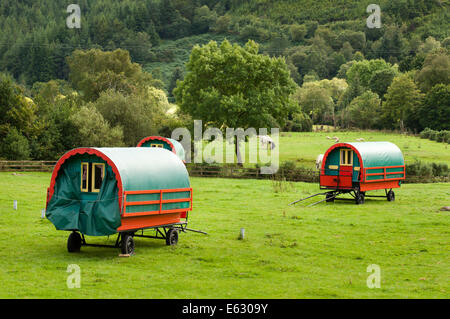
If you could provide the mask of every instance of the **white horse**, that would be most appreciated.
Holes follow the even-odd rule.
[[[315,165],[316,163],[316,169],[320,169],[321,167],[324,155],[325,154],[319,154],[316,159]]]
[[[276,146],[274,142],[271,137],[270,137],[266,135],[257,135],[257,139],[258,137],[261,143],[262,148],[263,147],[267,145],[269,145],[272,151]]]

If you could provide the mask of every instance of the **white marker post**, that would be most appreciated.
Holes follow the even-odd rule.
[[[13,209],[16,210],[17,210],[18,204],[17,200],[14,200],[13,203]]]
[[[245,229],[243,228],[240,229],[240,234],[239,239],[242,240],[245,238]]]
[[[45,209],[41,209],[41,218],[44,219],[45,217]]]

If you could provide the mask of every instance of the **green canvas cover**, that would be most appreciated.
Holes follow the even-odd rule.
[[[356,142],[354,143],[345,143],[351,145],[357,149],[361,156],[363,163],[364,168],[378,167],[393,166],[404,166],[404,159],[401,150],[394,144],[390,142]]]
[[[76,153],[65,160],[59,170],[54,182],[54,193],[47,206],[46,216],[55,226],[59,230],[78,230],[84,234],[92,236],[102,236],[114,234],[121,225],[121,212],[119,204],[119,187],[116,174],[109,162],[94,154],[90,154],[86,152],[80,154]],[[181,160],[170,151],[159,148],[85,148],[79,150],[95,150],[103,155],[111,161],[117,170],[122,184],[122,191],[173,189],[186,188],[190,187],[189,177],[185,166]],[[82,162],[105,163],[105,175],[99,193],[87,193],[80,190]],[[127,201],[138,201],[159,199],[159,194],[150,194],[146,195],[127,195]],[[156,210],[160,207],[138,206],[128,206],[127,213]],[[182,198],[189,197],[189,192],[164,193],[163,199]],[[190,203],[184,202],[163,204],[163,209],[188,208]]]
[[[81,177],[81,163],[85,162],[106,163],[95,155],[83,154],[78,154],[65,161],[59,170],[55,183],[55,191],[47,206],[46,215],[49,220],[53,223],[58,230],[79,230],[84,234],[93,236],[114,234],[116,230],[121,224],[118,200],[118,189],[115,175],[110,167],[105,164],[105,175],[99,193],[85,193],[80,191]]]

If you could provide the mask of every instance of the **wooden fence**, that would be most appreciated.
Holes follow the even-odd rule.
[[[221,166],[215,165],[187,164],[186,166],[189,172],[190,176],[197,177],[217,177],[226,178],[249,179],[270,179],[283,180],[295,182],[306,182],[319,183],[319,178],[318,171],[313,169],[301,168],[290,169],[285,171],[282,166],[275,174],[261,174],[260,169],[226,165]],[[51,172],[57,161],[0,161],[0,171],[19,172]],[[450,182],[450,177],[415,176],[407,176],[404,183],[415,183]]]
[[[201,177],[218,177],[227,178],[250,179],[284,179],[290,181],[319,182],[318,172],[314,170],[298,168],[294,171],[285,171],[281,167],[276,174],[262,174],[259,168],[248,168],[236,166],[211,166],[187,164],[187,168],[189,172],[190,176]]]
[[[44,172],[51,172],[56,164],[56,161],[0,161],[0,171],[26,171],[33,172],[31,171]]]

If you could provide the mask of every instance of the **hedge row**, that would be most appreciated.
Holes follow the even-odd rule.
[[[450,131],[446,130],[438,131],[433,130],[429,128],[425,128],[420,134],[420,138],[427,139],[439,142],[448,143],[450,143]]]

